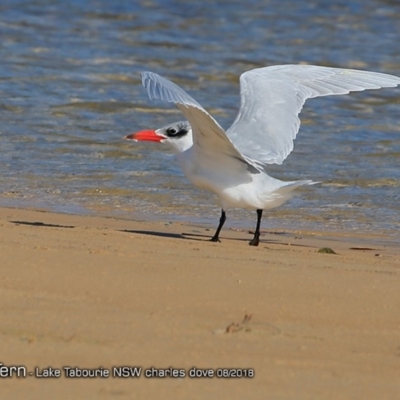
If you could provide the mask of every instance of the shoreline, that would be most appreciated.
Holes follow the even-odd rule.
[[[220,243],[209,243],[214,228],[194,224],[159,221],[137,221],[104,217],[82,216],[2,207],[0,211],[0,290],[2,298],[0,337],[1,363],[5,366],[23,366],[34,375],[37,367],[41,375],[60,369],[60,378],[36,377],[2,379],[3,392],[11,398],[69,399],[73,392],[78,398],[96,399],[131,398],[133,393],[140,398],[156,398],[163,389],[166,399],[201,399],[205,392],[217,399],[258,398],[298,399],[303,398],[336,399],[339,392],[345,398],[395,398],[399,391],[398,373],[400,369],[398,309],[400,298],[400,251],[395,243],[379,235],[356,235],[331,232],[267,231],[257,248],[247,246],[252,234],[242,230],[223,229]],[[109,371],[121,366],[162,371],[184,371],[185,377],[178,376],[127,378],[68,378],[63,372],[65,367]],[[256,376],[225,379],[216,377],[219,369],[230,369],[243,374],[253,369]],[[214,377],[194,378],[189,376],[192,367],[209,372]],[[331,247],[338,254],[322,254],[317,252],[320,247]]]
[[[393,210],[383,218],[382,209],[378,210],[381,214],[377,215],[372,207],[364,210],[357,206],[340,204],[334,207],[328,202],[320,201],[312,207],[313,202],[302,198],[301,194],[297,194],[298,200],[308,206],[304,208],[287,203],[264,213],[261,228],[267,231],[285,231],[292,232],[299,231],[332,232],[336,234],[360,236],[366,235],[373,231],[383,237],[390,237],[400,245],[400,238],[396,216]],[[0,202],[0,208],[13,208],[73,215],[89,216],[152,222],[161,221],[208,226],[212,229],[216,229],[220,216],[220,209],[216,203],[207,204],[205,209],[191,208],[185,203],[178,201],[173,204],[166,204],[165,198],[152,198],[156,203],[142,207],[130,206],[125,208],[121,203],[114,204],[109,198],[106,203],[98,202],[99,199],[93,198],[87,203],[73,203],[57,204],[38,202],[16,202],[11,198],[7,202],[3,197]],[[256,221],[255,211],[240,209],[229,209],[227,213],[227,220],[224,229],[254,229]]]
[[[198,227],[210,232],[210,239],[217,226],[220,214],[219,212],[214,216],[210,216],[202,219],[188,215],[169,214],[158,213],[160,214],[142,213],[122,211],[115,214],[97,210],[91,210],[83,208],[81,212],[75,210],[67,211],[54,210],[52,207],[31,207],[0,205],[0,210],[19,210],[22,213],[32,213],[32,215],[57,215],[61,217],[68,216],[71,218],[94,218],[108,220],[123,221],[135,223],[141,223],[175,225],[181,226]],[[289,227],[283,223],[281,227],[272,226],[268,226],[268,217],[264,216],[261,226],[262,237],[269,233],[279,235],[301,235],[324,238],[327,240],[338,237],[347,238],[352,241],[361,241],[372,242],[376,241],[385,245],[400,245],[400,236],[397,231],[389,230],[379,231],[376,233],[366,232],[360,229],[321,229],[310,227],[295,226]],[[221,232],[244,232],[244,237],[251,236],[245,232],[251,232],[254,228],[256,217],[252,215],[248,218],[244,219],[236,215],[234,210]],[[0,211],[0,216],[4,214]]]

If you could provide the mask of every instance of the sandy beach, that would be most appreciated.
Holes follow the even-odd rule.
[[[213,232],[213,227],[163,222],[149,222],[59,214],[43,211],[0,208],[0,280],[1,299],[0,350],[2,398],[18,399],[302,399],[396,399],[400,394],[400,328],[399,315],[400,293],[400,251],[394,239],[373,235],[357,236],[328,232],[266,232],[259,247],[253,248],[246,245],[251,236],[247,231],[223,230],[220,244],[206,241]],[[66,376],[68,370],[64,367],[78,368],[76,374],[89,374],[88,370],[109,371],[109,377],[81,378]],[[141,376],[126,378],[115,376],[123,365],[128,367],[125,372],[130,375],[135,367],[142,367]],[[23,366],[27,377],[17,378],[12,366]],[[337,254],[317,253],[322,246],[332,248]],[[44,377],[58,371],[61,377]],[[14,371],[14,377],[6,379],[5,374]],[[208,376],[194,378],[189,373]],[[227,374],[242,377],[225,378]]]

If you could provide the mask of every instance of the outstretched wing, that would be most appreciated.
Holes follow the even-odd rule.
[[[283,65],[256,69],[243,73],[240,78],[241,104],[239,112],[232,126],[228,129],[227,134],[238,150],[245,156],[266,164],[281,164],[293,149],[293,142],[301,125],[298,115],[307,99],[321,96],[345,94],[354,91],[362,91],[366,89],[378,89],[384,87],[394,87],[400,84],[400,78],[390,75],[365,71],[332,68],[306,65]]]
[[[185,116],[191,125],[193,134],[194,146],[197,154],[205,160],[214,158],[221,158],[227,156],[233,160],[238,168],[256,167],[257,163],[246,159],[236,148],[226,134],[224,130],[218,123],[206,110],[181,88],[172,82],[152,72],[141,72],[143,85],[147,90],[150,99],[160,99],[164,101],[175,103]]]

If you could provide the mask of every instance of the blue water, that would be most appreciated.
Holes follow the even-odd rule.
[[[151,70],[176,81],[207,109],[227,129],[236,115],[239,100],[238,76],[248,69],[275,64],[304,63],[364,69],[400,75],[400,2],[373,0],[334,1],[201,1],[196,2],[148,0],[138,1],[34,1],[2,0],[0,4],[0,189],[0,206],[41,208],[70,213],[109,215],[127,218],[158,218],[205,222],[214,225],[219,214],[214,195],[193,188],[183,176],[167,149],[161,145],[129,143],[120,139],[126,134],[144,128],[156,128],[182,118],[173,105],[150,102],[140,82],[140,70]],[[284,180],[311,179],[322,184],[298,191],[298,196],[268,214],[263,226],[273,228],[349,230],[360,232],[383,232],[396,235],[399,229],[400,192],[400,89],[384,89],[338,97],[309,100],[301,115],[303,123],[292,153],[282,166],[271,166],[271,175]],[[253,226],[255,216],[239,210],[229,214],[232,225]]]

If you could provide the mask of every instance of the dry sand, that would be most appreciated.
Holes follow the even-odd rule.
[[[48,212],[2,208],[0,212],[0,271],[1,275],[0,362],[8,366],[25,366],[32,375],[25,378],[1,378],[1,398],[10,399],[332,399],[400,399],[400,252],[396,243],[379,236],[352,237],[347,235],[309,232],[266,233],[257,249],[246,245],[252,235],[227,229],[222,232],[222,243],[211,243],[205,240],[214,232],[204,227],[178,223],[146,222],[56,214]],[[216,370],[220,368],[252,368],[255,372],[255,378],[114,378],[65,378],[63,366],[83,368],[141,367],[163,369],[171,367],[188,371],[193,367]],[[35,378],[35,367],[61,369],[61,378]],[[316,253],[319,247],[331,247],[338,255]]]

